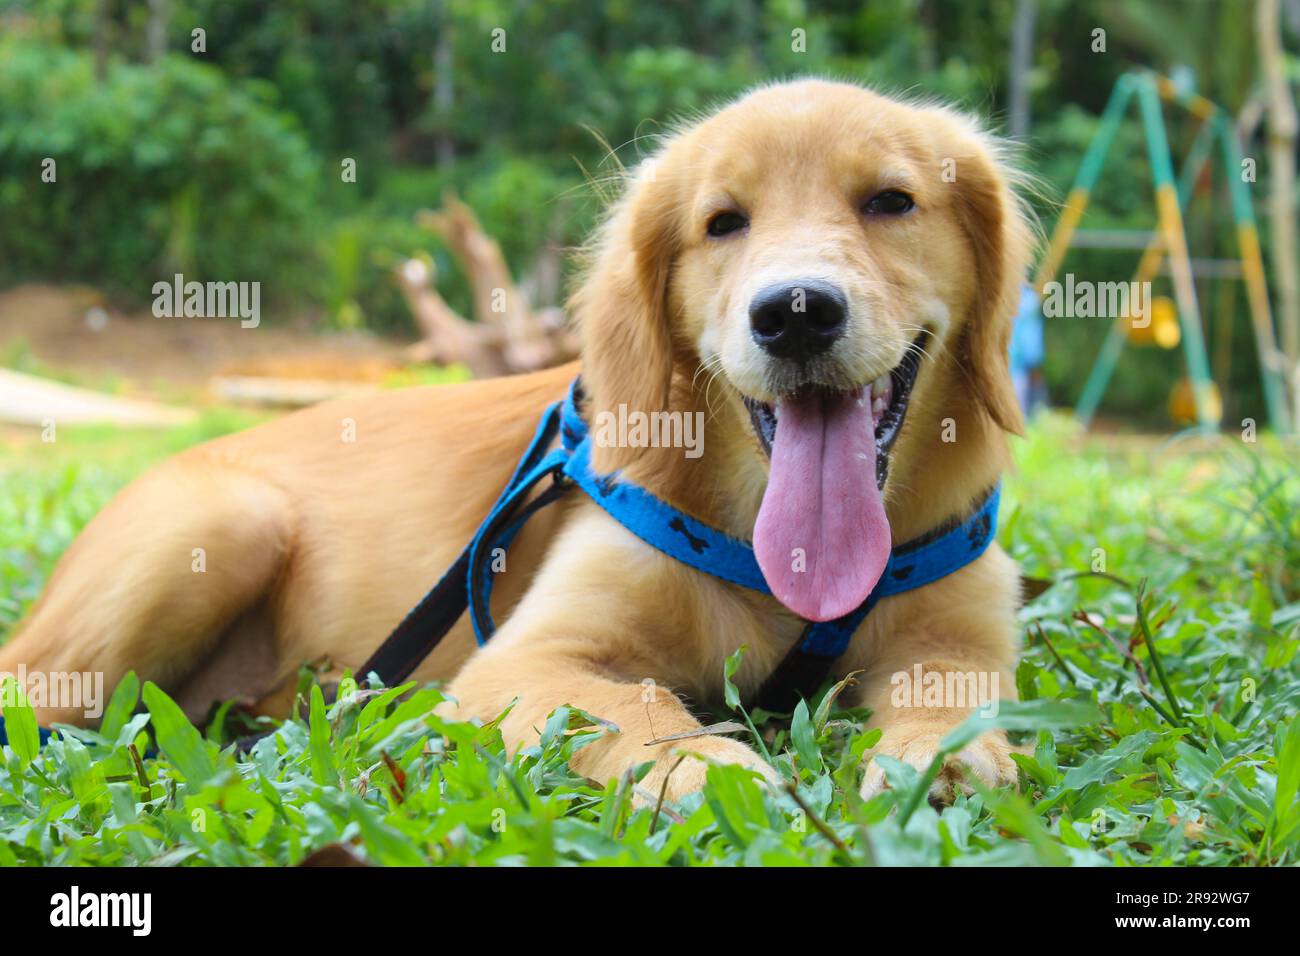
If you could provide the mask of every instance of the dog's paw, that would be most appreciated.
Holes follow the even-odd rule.
[[[1014,751],[1003,731],[992,731],[983,735],[956,754],[947,757],[942,768],[930,787],[929,800],[934,805],[950,805],[958,791],[969,793],[973,790],[965,781],[972,774],[986,787],[1016,786],[1018,779],[1017,767],[1010,755]],[[886,730],[871,756],[860,792],[864,799],[870,799],[889,787],[883,770],[874,758],[883,755],[895,758],[916,768],[919,773],[924,773],[938,752],[940,742],[950,728],[936,729],[932,723],[914,723],[892,727]]]
[[[660,756],[650,773],[640,782],[638,789],[657,799],[667,779],[666,800],[677,800],[703,788],[710,763],[723,763],[739,765],[757,772],[764,782],[776,788],[781,782],[778,772],[750,747],[736,740],[719,736],[701,736],[680,741]]]

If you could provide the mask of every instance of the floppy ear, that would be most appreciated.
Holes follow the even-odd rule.
[[[969,123],[963,131],[964,155],[956,156],[956,205],[959,218],[975,256],[975,295],[958,344],[959,355],[975,396],[993,421],[1005,431],[1023,435],[1023,419],[1010,374],[1008,350],[1013,322],[1033,247],[1033,232],[1027,212],[1010,185],[1015,173],[1001,161],[996,143]]]
[[[590,418],[603,411],[616,412],[621,403],[631,411],[650,413],[667,409],[673,364],[673,352],[668,307],[668,282],[677,240],[674,192],[664,175],[662,162],[644,164],[626,195],[615,208],[598,237],[591,265],[584,282],[569,301],[570,314],[577,318],[582,338],[582,376],[590,402]]]

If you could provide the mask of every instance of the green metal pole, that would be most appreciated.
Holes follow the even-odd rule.
[[[1098,131],[1086,151],[1074,184],[1074,189],[1090,192],[1098,179],[1110,147],[1114,139],[1136,84],[1140,78],[1139,74],[1127,73],[1119,78],[1103,112]]]
[[[1090,425],[1119,360],[1126,338],[1125,319],[1119,318],[1110,328],[1076,405],[1075,418],[1086,428]],[[1177,192],[1180,208],[1185,207],[1208,157],[1214,139],[1209,122],[1202,124],[1180,171]],[[1094,182],[1100,169],[1093,169],[1091,175]],[[1109,134],[1114,136],[1114,126]],[[1126,74],[1124,80],[1133,76]],[[1105,151],[1099,153],[1104,157]]]
[[[1144,76],[1137,91],[1147,142],[1161,224],[1168,242],[1170,263],[1183,331],[1183,343],[1200,426],[1206,430],[1218,429],[1218,416],[1209,404],[1213,386],[1206,354],[1199,310],[1178,197],[1160,103],[1154,77]]]
[[[1058,237],[1054,237],[1053,246],[1040,273],[1039,290],[1052,278],[1064,257],[1070,235],[1081,216],[1089,194],[1098,179],[1133,92],[1136,75],[1127,73],[1120,77],[1110,95],[1097,131],[1087,149],[1078,171],[1063,220],[1073,214],[1068,232],[1058,246]],[[1095,362],[1076,406],[1076,418],[1085,429],[1090,425],[1122,349],[1124,340],[1117,323],[1111,329]]]
[[[1097,180],[1132,93],[1135,74],[1124,74],[1118,80],[1110,95],[1098,128],[1085,153],[1074,182],[1034,281],[1034,288],[1040,292],[1053,279],[1067,252],[1074,233],[1087,205],[1089,193]]]
[[[1098,406],[1120,357],[1125,341],[1124,319],[1118,317],[1111,325],[1106,338],[1089,374],[1075,409],[1076,420],[1086,429],[1090,426]]]
[[[1284,383],[1276,364],[1278,355],[1267,291],[1267,286],[1251,199],[1243,176],[1242,157],[1235,133],[1222,114],[1215,116],[1215,126],[1220,142],[1234,215],[1238,241],[1260,366],[1266,405],[1273,428],[1281,434],[1290,434],[1292,430]]]

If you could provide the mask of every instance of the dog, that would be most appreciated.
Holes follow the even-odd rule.
[[[631,481],[729,536],[750,540],[776,597],[710,577],[654,550],[578,493],[540,512],[513,542],[491,598],[499,632],[479,649],[464,618],[413,675],[421,681],[447,680],[454,717],[492,719],[514,705],[499,726],[510,749],[535,742],[549,712],[567,703],[613,723],[615,729],[573,756],[574,770],[601,781],[655,760],[641,787],[677,798],[702,786],[708,760],[744,765],[773,780],[776,773],[743,741],[715,734],[663,739],[702,730],[687,700],[721,700],[725,659],[747,646],[735,684],[752,696],[811,620],[829,620],[865,599],[894,545],[968,513],[1009,465],[1008,435],[1022,429],[1007,363],[1008,334],[1035,235],[1000,145],[972,120],[943,106],[904,103],[848,83],[804,80],[759,88],[702,120],[676,130],[634,171],[588,248],[569,308],[582,333],[581,363],[521,376],[344,398],[185,451],[137,479],[96,515],[62,558],[24,625],[0,653],[0,671],[103,672],[110,687],[130,669],[168,689],[192,715],[233,696],[262,714],[287,715],[302,662],[328,660],[337,673],[359,666],[467,543],[506,483],[544,410],[581,371],[587,420],[620,410],[703,414],[702,454],[618,441],[596,446],[592,466]],[[837,668],[863,673],[844,699],[870,708],[883,734],[874,751],[924,768],[970,706],[898,704],[895,675],[995,674],[1013,694],[1020,578],[1012,560],[994,544],[969,565],[919,589],[883,599],[860,627]],[[994,730],[948,761],[933,791],[942,799],[970,772],[990,786],[1016,783],[1007,737]],[[41,722],[85,722],[74,708],[42,707]],[[868,797],[888,785],[876,764],[868,763],[861,790]],[[893,373],[911,359],[917,373],[907,389]],[[879,432],[907,412],[889,443]],[[808,574],[782,567],[798,552]],[[678,749],[707,759],[679,761]]]

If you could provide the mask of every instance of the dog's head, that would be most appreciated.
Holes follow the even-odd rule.
[[[909,410],[931,392],[951,402],[954,389],[999,428],[1018,432],[1021,421],[1006,362],[1010,323],[1029,254],[1030,232],[992,141],[969,120],[944,108],[906,105],[849,84],[803,81],[764,88],[670,138],[660,152],[641,165],[601,234],[593,267],[571,305],[584,330],[584,375],[596,409],[626,408],[651,412],[668,409],[674,381],[711,384],[710,405],[723,393],[754,434],[754,456],[771,464],[754,531],[756,554],[776,597],[803,617],[835,619],[860,603],[880,576],[891,546],[882,498],[892,452]],[[628,456],[610,451],[597,466],[626,467]],[[943,362],[947,375],[932,374],[930,366]]]

